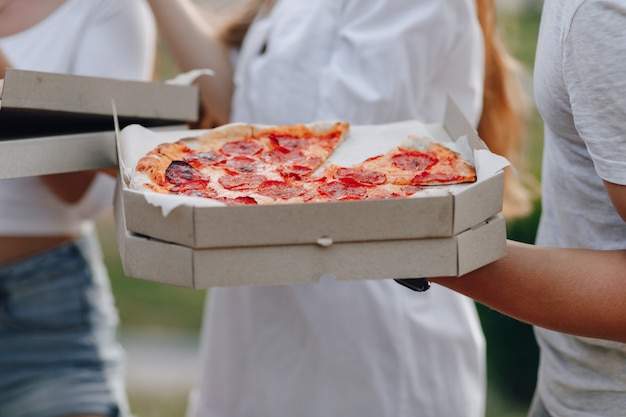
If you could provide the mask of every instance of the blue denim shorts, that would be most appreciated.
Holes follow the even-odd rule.
[[[117,338],[118,318],[99,244],[93,234],[33,257],[0,267],[0,416],[23,417],[53,417],[76,414],[93,414],[107,416],[130,416],[124,385],[123,352]]]

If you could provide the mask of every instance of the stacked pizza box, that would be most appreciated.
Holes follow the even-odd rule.
[[[120,253],[125,272],[129,276],[188,288],[206,288],[218,286],[271,285],[316,282],[325,274],[341,280],[408,278],[435,276],[460,276],[504,256],[506,233],[504,220],[499,214],[502,208],[504,168],[508,162],[489,151],[457,107],[450,100],[444,123],[434,125],[411,121],[379,126],[350,126],[351,146],[367,143],[367,137],[384,137],[416,131],[444,144],[469,150],[468,159],[477,165],[477,182],[451,187],[438,187],[410,198],[292,204],[267,204],[236,206],[203,203],[202,199],[163,195],[131,189],[130,180],[136,161],[156,144],[199,135],[205,131],[184,129],[162,132],[136,125],[127,127],[117,133],[120,170],[120,183],[114,204]]]
[[[162,126],[181,126],[198,119],[199,92],[196,87],[150,82],[139,82],[11,69],[7,69],[4,80],[0,85],[0,178],[11,178],[109,167],[118,164],[115,148],[114,107],[119,115],[119,123],[124,126],[135,123],[153,127]]]

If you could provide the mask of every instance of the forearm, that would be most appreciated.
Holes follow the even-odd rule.
[[[216,72],[212,77],[203,76],[198,81],[201,91],[203,110],[208,116],[218,124],[228,123],[230,116],[230,106],[233,89],[232,70],[227,48],[217,38],[215,29],[190,0],[149,0],[158,25],[161,36],[171,52],[178,66],[185,71],[194,69],[209,68]]]
[[[507,255],[502,259],[464,276],[456,278],[436,278],[432,281],[443,285],[468,296],[483,304],[512,317],[531,324],[567,333],[626,342],[626,251],[603,251],[548,248],[508,242]]]
[[[56,174],[41,176],[41,179],[44,183],[58,198],[67,203],[72,204],[78,202],[83,196],[96,175],[98,171],[82,171],[80,172],[76,172]]]
[[[4,79],[6,69],[11,67],[11,65],[8,59],[2,50],[0,48],[0,79]]]

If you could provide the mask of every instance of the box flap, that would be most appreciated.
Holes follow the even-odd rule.
[[[462,136],[467,136],[468,142],[473,149],[489,150],[487,146],[480,138],[475,128],[471,124],[455,102],[449,96],[446,103],[446,107],[443,125],[450,137],[454,140]]]
[[[151,82],[134,81],[20,70],[7,68],[0,99],[0,140],[113,130],[111,107],[112,99],[116,102],[121,126],[137,123],[147,126],[160,126],[191,123],[197,121],[199,116],[199,91],[197,87]]]
[[[0,179],[42,175],[65,172],[71,172],[115,166],[116,162],[114,143],[114,133],[110,131],[69,135],[62,135],[51,137],[34,138],[26,140],[20,139],[0,141]]]

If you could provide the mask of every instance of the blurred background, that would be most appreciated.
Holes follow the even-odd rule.
[[[198,337],[206,291],[178,288],[126,277],[122,269],[115,236],[112,213],[107,213],[98,224],[105,257],[110,273],[121,321],[120,335],[127,354],[127,378],[131,405],[137,417],[184,417],[187,397],[197,378],[197,357]],[[538,350],[530,327],[479,305],[478,307],[487,341],[488,357],[488,404],[487,417],[524,417],[535,385]],[[499,11],[499,22],[503,37],[509,49],[524,67],[523,79],[532,104],[532,72],[541,5],[541,0],[497,0]],[[540,178],[540,159],[543,141],[542,122],[533,106],[529,137],[525,152],[529,170],[536,178]],[[528,217],[508,224],[509,238],[530,243],[534,240],[540,204],[537,200],[534,213]],[[165,48],[160,45],[157,77],[161,80],[173,77],[177,72]],[[216,10],[234,4],[236,0],[195,0],[209,10]]]

